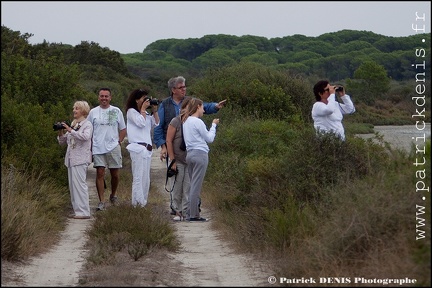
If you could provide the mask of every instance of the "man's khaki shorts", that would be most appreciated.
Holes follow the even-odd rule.
[[[95,168],[100,167],[104,167],[109,169],[114,168],[122,168],[122,163],[121,146],[119,145],[111,151],[104,154],[97,154],[93,155],[93,159],[94,165],[93,165]]]

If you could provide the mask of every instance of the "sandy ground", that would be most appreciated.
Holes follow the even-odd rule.
[[[207,210],[204,217],[209,217],[211,221],[204,223],[172,222],[176,230],[176,234],[182,245],[179,251],[175,253],[171,253],[160,262],[160,258],[148,261],[160,263],[151,270],[160,270],[155,272],[161,278],[172,280],[161,280],[160,283],[142,280],[138,286],[175,286],[179,285],[184,287],[199,286],[217,287],[250,286],[263,286],[268,285],[267,278],[272,275],[265,271],[262,264],[244,255],[236,254],[226,243],[219,239],[218,234],[211,226],[212,215]],[[60,287],[73,286],[78,286],[80,272],[84,266],[86,253],[84,246],[86,241],[85,230],[90,227],[92,220],[81,220],[69,219],[68,224],[61,238],[60,242],[47,253],[39,257],[30,260],[28,265],[19,265],[13,268],[16,277],[8,281],[2,280],[2,286],[37,286],[41,287],[52,286]],[[154,150],[152,164],[152,179],[159,182],[160,191],[166,195],[169,208],[169,194],[164,191],[165,177],[154,177],[153,175],[165,175],[166,165],[159,160],[159,150]],[[97,194],[95,184],[95,171],[94,167],[89,167],[87,183],[89,187],[91,207],[96,207],[97,201]],[[90,283],[84,286],[104,286],[104,283]],[[137,267],[138,272],[149,268],[148,264],[144,267]],[[168,267],[176,267],[171,271]],[[91,213],[96,213],[93,208]]]

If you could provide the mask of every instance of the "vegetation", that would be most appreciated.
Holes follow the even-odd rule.
[[[411,158],[402,151],[395,151],[378,143],[352,137],[343,142],[331,135],[316,141],[314,131],[291,128],[281,121],[260,121],[237,119],[227,127],[221,126],[218,132],[218,140],[213,143],[210,152],[210,164],[207,181],[204,203],[210,201],[218,213],[217,220],[229,239],[235,239],[240,249],[271,259],[278,274],[288,278],[294,278],[304,274],[316,278],[331,275],[361,275],[367,278],[398,278],[402,273],[418,280],[417,286],[426,286],[430,285],[430,241],[417,241],[414,235],[415,229],[413,220],[418,194],[415,190],[416,180]],[[430,211],[426,211],[424,218],[430,220]],[[426,163],[430,163],[430,155],[428,151]],[[430,207],[429,199],[424,207]],[[425,231],[430,234],[430,225]],[[430,141],[425,149],[430,149]]]
[[[419,59],[414,52],[423,38],[430,44],[430,34],[394,38],[378,35],[371,32],[346,30],[314,37],[296,35],[273,39],[251,36],[208,35],[198,39],[156,41],[139,53],[124,55],[85,41],[76,46],[44,43],[36,45],[27,44],[31,34],[21,34],[2,25],[1,57],[2,201],[2,260],[19,261],[42,252],[57,239],[65,221],[70,204],[64,160],[65,148],[58,145],[52,123],[71,118],[73,101],[86,100],[94,107],[98,105],[96,93],[99,87],[108,86],[113,90],[113,104],[123,108],[128,92],[137,87],[149,88],[153,97],[162,98],[167,96],[166,82],[172,76],[183,75],[187,78],[188,93],[207,101],[228,100],[229,105],[218,113],[222,124],[218,129],[218,139],[211,145],[209,170],[205,185],[205,201],[218,208],[220,225],[241,248],[258,254],[263,251],[275,259],[275,267],[286,277],[298,275],[319,276],[356,274],[366,277],[408,277],[418,279],[421,286],[430,286],[430,239],[415,242],[413,235],[413,205],[418,197],[413,189],[416,181],[412,159],[416,154],[391,149],[382,143],[356,138],[353,134],[373,132],[373,125],[413,124],[416,71],[408,68]],[[105,214],[97,216],[90,232],[88,267],[96,269],[112,264],[120,252],[136,261],[154,249],[175,249],[177,244],[159,201],[152,198],[152,205],[143,210],[124,205],[107,210]],[[347,141],[342,142],[331,135],[317,140],[309,113],[314,100],[311,87],[318,79],[326,79],[344,85],[351,93],[358,112],[345,118]],[[124,168],[120,190],[130,191],[130,171]],[[430,47],[426,47],[424,57],[426,75],[430,75]],[[430,107],[430,79],[425,81],[425,107]],[[424,181],[430,184],[430,165],[426,168]],[[430,123],[430,111],[426,109],[424,120]],[[430,164],[430,140],[425,154]],[[430,210],[426,209],[425,220],[430,224]],[[129,165],[127,155],[123,150],[125,168]],[[211,122],[211,116],[205,114],[204,121]]]

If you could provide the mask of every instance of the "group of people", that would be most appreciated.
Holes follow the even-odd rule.
[[[121,109],[110,104],[112,97],[110,88],[100,88],[98,94],[99,106],[92,109],[86,101],[76,101],[73,106],[73,120],[70,126],[62,121],[63,128],[58,131],[58,142],[62,145],[67,144],[65,161],[68,171],[68,179],[73,212],[69,217],[76,219],[90,219],[89,191],[86,181],[87,168],[92,162],[96,170],[96,184],[99,200],[97,210],[105,210],[105,169],[109,169],[111,178],[111,193],[109,199],[113,205],[118,201],[116,194],[119,182],[119,170],[122,166],[121,144],[127,135],[128,143],[126,148],[130,154],[133,178],[132,187],[132,205],[144,207],[147,203],[150,181],[150,170],[153,147],[151,133],[153,127],[155,147],[160,148],[160,160],[170,162],[170,168],[176,172],[172,193],[170,209],[175,221],[185,220],[203,222],[209,219],[200,216],[201,189],[208,164],[209,143],[214,141],[219,120],[214,118],[209,130],[200,118],[205,114],[217,113],[225,105],[226,101],[206,103],[197,98],[186,96],[186,81],[183,76],[172,77],[168,82],[169,96],[160,103],[152,105],[148,90],[136,89],[131,92],[126,102],[126,123]],[[349,95],[345,94],[344,87],[332,85],[327,80],[321,80],[315,84],[313,91],[317,101],[312,108],[312,116],[317,134],[333,133],[345,141],[344,128],[342,124],[343,115],[354,113],[355,108]],[[338,102],[336,94],[340,97],[343,103]],[[181,147],[183,141],[186,147]]]
[[[171,168],[178,171],[183,160],[183,172],[179,173],[176,190],[181,193],[180,202],[183,201],[183,208],[178,211],[182,218],[191,221],[206,221],[195,212],[195,208],[188,209],[188,199],[193,199],[192,204],[198,201],[205,172],[208,162],[208,148],[206,144],[214,141],[218,119],[213,120],[212,126],[208,132],[205,123],[200,118],[205,113],[215,113],[224,106],[225,101],[205,104],[197,98],[186,97],[185,77],[180,76],[172,78],[168,82],[170,96],[159,105],[150,102],[149,91],[142,89],[136,89],[131,92],[126,103],[126,122],[120,109],[110,104],[112,97],[110,88],[100,88],[98,94],[99,106],[92,109],[86,101],[75,101],[73,108],[73,121],[70,126],[65,122],[60,123],[65,128],[58,131],[58,142],[62,145],[67,144],[65,163],[68,169],[68,178],[73,212],[68,217],[76,219],[90,219],[89,195],[86,180],[87,168],[92,162],[96,170],[96,186],[99,198],[98,210],[105,210],[105,169],[109,169],[111,177],[111,193],[109,199],[113,205],[118,201],[116,196],[119,180],[119,170],[122,166],[121,144],[127,135],[128,144],[126,148],[130,154],[133,178],[132,185],[132,205],[144,207],[147,203],[150,181],[150,172],[151,158],[153,147],[151,133],[153,127],[155,141],[161,149],[161,161],[167,157],[167,147],[174,142],[167,143],[166,138],[168,126],[173,118],[180,114],[180,107],[184,103],[190,103],[182,108],[184,122],[188,118],[192,119],[196,118],[202,125],[197,126],[184,124],[186,133],[190,133],[190,139],[186,136],[186,148],[193,155],[195,150],[205,151],[207,159],[204,165],[190,165],[191,169],[186,169],[186,151],[182,151],[184,160],[178,157],[178,166]],[[194,187],[193,197],[188,197],[190,187]],[[191,158],[191,163],[197,163],[196,158]],[[174,151],[170,159],[175,160]],[[180,182],[180,175],[186,176]],[[193,179],[189,179],[188,175],[194,175]],[[202,134],[205,130],[210,136]],[[177,188],[183,185],[184,189]],[[200,169],[200,174],[195,170]],[[194,122],[190,119],[188,123]]]

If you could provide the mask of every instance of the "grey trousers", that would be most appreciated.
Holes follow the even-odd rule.
[[[187,151],[186,157],[187,167],[189,174],[190,178],[189,201],[188,209],[187,218],[193,218],[200,217],[199,208],[200,195],[205,174],[207,169],[208,163],[208,153],[201,150],[194,149]]]

